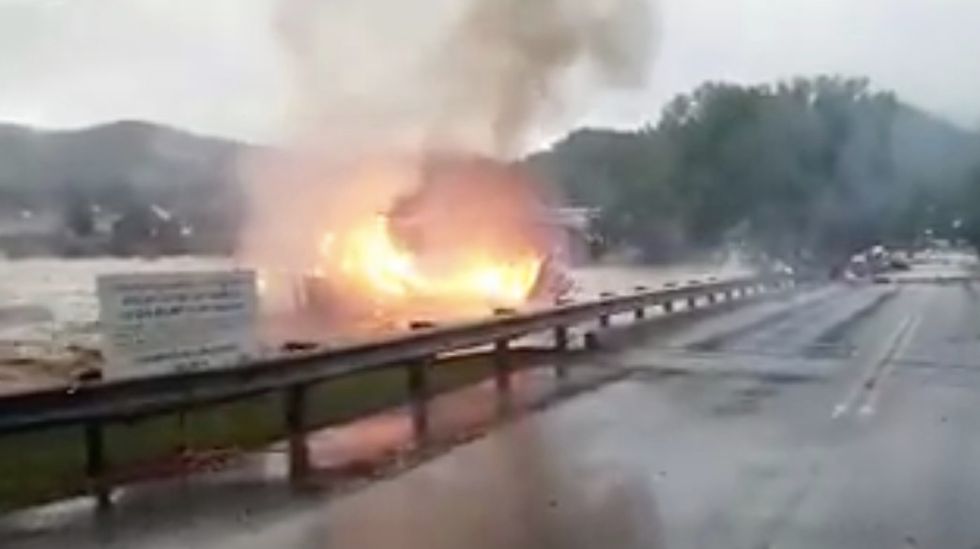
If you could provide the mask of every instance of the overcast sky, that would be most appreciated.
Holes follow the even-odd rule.
[[[266,142],[280,136],[291,82],[283,55],[271,29],[273,0],[0,0],[0,120],[54,127],[77,126],[127,117],[164,122],[200,131]],[[708,79],[754,82],[819,73],[867,74],[878,87],[896,90],[905,99],[968,127],[980,129],[980,0],[661,0],[660,5],[660,45],[647,87],[637,92],[606,94],[596,99],[575,123],[597,125],[632,126],[655,118],[665,100]]]

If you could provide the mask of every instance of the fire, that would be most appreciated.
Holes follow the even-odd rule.
[[[357,156],[346,162],[294,165],[290,158],[283,169],[268,176],[268,200],[281,200],[283,195],[297,196],[288,213],[262,221],[262,231],[252,231],[248,249],[263,274],[263,305],[267,310],[312,312],[319,326],[328,326],[333,333],[383,330],[421,320],[440,322],[485,315],[499,308],[517,309],[531,302],[546,302],[553,296],[564,265],[563,232],[550,223],[554,202],[544,186],[517,166],[472,154],[428,151]]]
[[[396,240],[387,215],[377,215],[342,232],[327,232],[320,238],[318,274],[332,286],[353,294],[378,306],[394,309],[418,305],[449,305],[463,309],[519,306],[528,299],[538,278],[543,262],[535,253],[528,251],[515,251],[509,254],[484,249],[452,254],[448,257],[427,257],[411,250]]]

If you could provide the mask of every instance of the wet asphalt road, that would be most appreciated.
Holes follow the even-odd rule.
[[[278,512],[239,515],[233,520],[212,521],[194,513],[193,497],[176,519],[111,526],[40,520],[32,531],[22,516],[6,545],[27,548],[82,547],[263,549],[270,548],[583,548],[590,547],[739,548],[979,548],[980,539],[980,285],[835,286],[751,306],[590,359],[632,372],[629,377],[526,417],[407,472],[328,500],[265,495],[265,508],[279,504]],[[221,496],[238,502],[254,493]]]

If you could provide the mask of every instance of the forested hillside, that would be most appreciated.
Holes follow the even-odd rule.
[[[891,93],[873,91],[866,80],[821,78],[754,87],[710,83],[675,99],[665,109],[659,123],[634,132],[586,130],[576,132],[547,151],[527,160],[538,175],[558,182],[573,203],[601,209],[597,229],[609,246],[634,246],[649,260],[667,260],[723,244],[742,244],[793,261],[840,258],[878,242],[908,245],[921,240],[928,230],[937,236],[975,236],[980,243],[980,182],[978,136],[901,102]]]

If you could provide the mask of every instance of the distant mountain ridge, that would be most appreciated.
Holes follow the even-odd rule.
[[[246,145],[225,139],[201,136],[171,127],[138,121],[120,121],[74,130],[41,130],[10,124],[0,124],[0,191],[7,195],[24,193],[26,198],[58,189],[73,188],[77,190],[98,189],[109,185],[151,190],[157,187],[226,183],[235,178],[236,161]]]
[[[46,231],[60,244],[47,246],[63,250],[64,234],[87,237],[94,228],[123,219],[133,228],[127,238],[140,246],[156,237],[161,228],[150,212],[165,212],[166,217],[173,217],[175,230],[185,226],[194,235],[173,249],[227,250],[232,244],[245,209],[238,173],[239,159],[253,147],[232,140],[199,135],[165,125],[127,120],[68,130],[44,130],[12,124],[0,124],[0,217],[10,238],[23,240],[17,233],[38,231],[36,219],[56,220]],[[116,225],[117,230],[103,235],[103,240],[120,237],[119,228],[125,225]],[[129,245],[116,247],[126,253]]]

